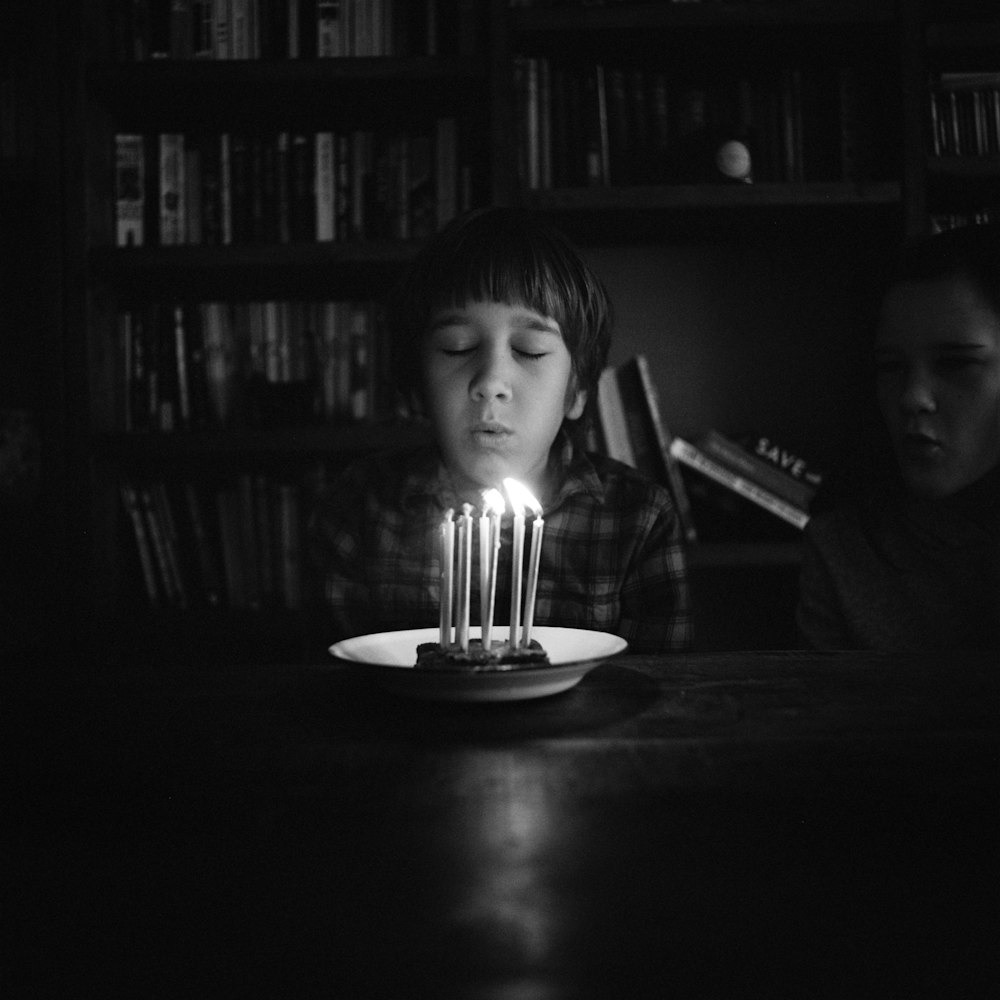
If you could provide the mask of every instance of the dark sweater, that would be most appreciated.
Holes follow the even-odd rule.
[[[806,528],[797,622],[804,644],[819,649],[863,648],[887,651],[939,649],[1000,649],[1000,468],[954,496],[938,501],[917,501],[886,485],[869,491],[864,497],[813,518]]]

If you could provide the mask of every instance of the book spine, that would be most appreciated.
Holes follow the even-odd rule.
[[[316,202],[315,231],[317,241],[332,241],[335,236],[334,230],[335,216],[335,145],[333,132],[324,131],[316,133],[315,144],[315,180]]]
[[[317,50],[316,55],[320,58],[340,57],[346,54],[343,35],[343,22],[341,18],[342,0],[318,0],[316,6],[317,28]],[[350,3],[350,0],[343,0],[343,4]]]
[[[159,600],[159,595],[151,550],[151,544],[147,534],[135,487],[130,483],[124,481],[119,485],[123,504],[132,526],[137,548],[143,580],[147,596],[151,605],[156,606]]]
[[[176,605],[181,608],[189,607],[188,589],[182,572],[180,558],[180,545],[176,522],[169,495],[163,482],[158,482],[151,487],[151,503],[162,531],[166,568],[174,595]]]
[[[155,563],[159,571],[159,577],[168,606],[180,606],[180,596],[172,570],[164,528],[154,503],[151,489],[146,487],[137,488],[140,508],[146,520],[148,535],[152,540],[152,548],[155,558]]]
[[[437,198],[437,222],[439,229],[455,217],[458,211],[458,151],[457,120],[452,117],[437,118],[435,137],[435,175]]]
[[[807,509],[815,493],[814,489],[805,483],[794,479],[767,463],[758,459],[736,443],[715,431],[710,431],[699,444],[708,456],[727,466],[737,474],[755,481],[762,487],[796,506]]]
[[[210,538],[206,521],[206,513],[203,509],[202,500],[197,487],[191,482],[186,482],[183,487],[188,511],[188,518],[192,529],[201,577],[201,587],[202,597],[208,605],[214,607],[220,605],[222,598],[222,581],[217,559],[217,551]]]
[[[598,414],[604,441],[605,449],[608,456],[636,468],[636,458],[631,442],[625,410],[615,369],[609,366],[602,372],[598,382]]]
[[[117,246],[142,246],[145,241],[144,223],[146,190],[145,177],[145,143],[142,134],[117,134],[116,139],[116,240]]]
[[[212,19],[214,27],[213,46],[213,58],[222,60],[231,58],[231,47],[230,0],[212,0]]]
[[[184,194],[184,135],[179,133],[161,133],[159,137],[160,153],[159,159],[160,235],[160,244],[165,246],[178,245],[185,243]]]
[[[181,426],[188,429],[191,425],[191,411],[189,387],[189,363],[187,330],[185,313],[182,306],[178,305],[172,310],[177,386],[177,417]]]
[[[298,492],[294,485],[282,482],[278,487],[280,573],[282,597],[285,607],[292,610],[300,608],[303,602],[302,573],[302,550]]]
[[[754,483],[734,473],[726,467],[711,459],[690,443],[675,436],[671,444],[671,452],[678,460],[716,482],[728,488],[785,521],[800,529],[804,528],[810,519],[808,513],[788,503]]]
[[[183,212],[185,220],[186,242],[190,244],[199,244],[203,243],[202,208],[204,197],[202,150],[199,143],[189,139],[185,142],[184,159],[184,201]]]
[[[666,482],[675,502],[681,522],[683,533],[688,542],[697,541],[697,533],[693,518],[689,497],[676,461],[670,450],[671,435],[662,417],[657,388],[644,355],[636,355],[635,364],[648,409],[651,424],[666,476]]]

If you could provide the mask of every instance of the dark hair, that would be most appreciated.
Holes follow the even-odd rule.
[[[392,344],[396,384],[405,397],[423,399],[421,345],[433,314],[442,308],[477,299],[524,305],[558,321],[570,355],[578,388],[588,392],[588,410],[595,399],[598,378],[605,365],[611,337],[612,308],[604,285],[585,263],[571,242],[539,215],[515,208],[497,207],[473,211],[452,221],[429,240],[414,258],[387,301],[386,318]]]
[[[890,275],[889,286],[905,282],[925,282],[964,277],[1000,317],[1000,225],[984,224],[962,226],[931,234],[924,234],[912,238],[904,244],[894,271]]]

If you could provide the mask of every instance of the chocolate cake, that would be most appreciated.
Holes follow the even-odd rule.
[[[464,651],[457,645],[446,648],[435,642],[420,643],[417,647],[416,668],[430,670],[502,671],[517,669],[528,666],[549,666],[548,654],[536,640],[532,640],[528,647],[512,649],[508,641],[494,641],[488,651],[484,649],[480,639],[471,639],[468,650]]]

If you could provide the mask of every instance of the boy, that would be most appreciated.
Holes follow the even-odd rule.
[[[891,451],[882,478],[866,484],[852,501],[814,518],[807,527],[798,612],[799,629],[807,644],[820,648],[871,648],[889,651],[912,649],[1000,648],[1000,226],[969,227],[911,240],[882,298],[875,343],[877,396]]]
[[[583,453],[581,425],[593,400],[609,346],[611,311],[605,290],[564,237],[537,218],[513,209],[495,208],[462,216],[435,236],[412,263],[388,306],[388,316],[399,387],[430,419],[435,444],[415,452],[373,455],[355,464],[321,494],[310,527],[313,552],[333,620],[330,641],[349,635],[437,625],[439,612],[439,529],[444,512],[468,502],[479,512],[484,491],[510,476],[525,485],[544,507],[545,526],[535,608],[535,623],[615,632],[627,639],[634,650],[683,649],[690,643],[689,597],[679,521],[668,491],[619,463]],[[509,622],[510,557],[500,559],[495,624]],[[502,531],[502,553],[511,553],[510,516]]]

